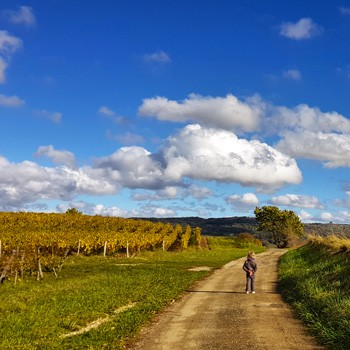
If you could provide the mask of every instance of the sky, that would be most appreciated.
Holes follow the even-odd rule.
[[[213,217],[254,216],[255,206],[275,205],[281,209],[293,210],[303,222],[350,223],[350,2],[345,0],[294,1],[228,0],[38,0],[0,0],[0,211],[64,212],[73,207],[86,214],[128,217],[181,217],[186,216]]]

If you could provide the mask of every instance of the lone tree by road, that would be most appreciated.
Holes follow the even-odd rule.
[[[258,231],[267,231],[272,233],[272,237],[275,244],[280,248],[284,248],[290,246],[296,239],[301,237],[304,235],[303,226],[299,218],[293,211],[289,210],[281,210],[275,206],[263,206],[262,208],[256,207],[254,211],[256,219],[258,223]]]

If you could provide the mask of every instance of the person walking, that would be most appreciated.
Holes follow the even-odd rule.
[[[243,265],[243,269],[246,273],[246,294],[249,294],[250,290],[254,295],[255,291],[255,274],[257,270],[257,264],[255,260],[255,253],[251,251],[248,254],[247,259],[244,263]]]

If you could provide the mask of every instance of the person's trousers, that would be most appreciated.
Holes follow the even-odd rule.
[[[254,291],[255,291],[254,281],[255,279],[255,275],[251,275],[253,276],[247,276],[246,283],[246,292],[249,291],[247,292],[252,291],[250,292]]]

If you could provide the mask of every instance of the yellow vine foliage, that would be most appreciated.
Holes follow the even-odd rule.
[[[149,249],[161,248],[168,250],[182,234],[182,227],[169,224],[152,222],[147,220],[131,219],[116,217],[92,216],[80,214],[37,213],[23,212],[14,213],[0,212],[0,273],[5,270],[28,271],[36,272],[38,268],[38,261],[47,270],[52,270],[60,267],[65,257],[69,254],[100,254],[107,251],[109,255],[125,251],[127,246],[133,252]],[[188,243],[189,227],[183,236],[182,248],[186,248]]]

